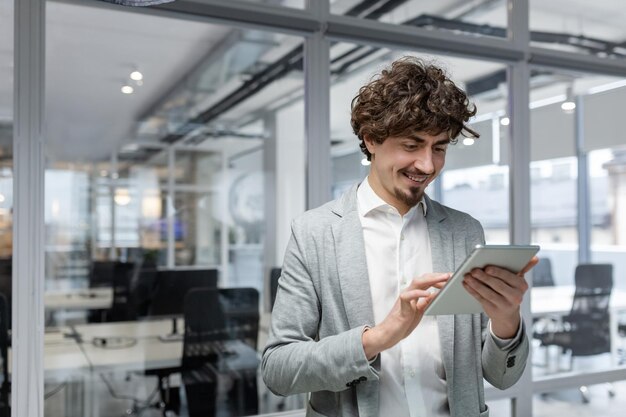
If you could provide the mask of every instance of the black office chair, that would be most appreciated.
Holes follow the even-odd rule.
[[[233,288],[227,289],[199,288],[190,290],[186,295],[184,306],[185,328],[181,373],[187,399],[189,417],[215,415],[217,407],[218,380],[223,381],[230,377],[233,387],[228,391],[227,414],[236,416],[258,414],[257,373],[258,361],[255,350],[247,349],[252,354],[252,358],[237,358],[238,352],[229,348],[228,341],[241,340],[250,343],[250,333],[254,327],[258,333],[258,291],[248,288]],[[251,366],[234,368],[228,365],[228,358],[244,361],[252,359]],[[252,308],[250,302],[256,303],[256,326],[248,326]]]
[[[552,273],[552,269],[551,260],[548,258],[539,258],[539,261],[532,270],[533,283],[533,287],[537,287],[554,286],[554,282]]]
[[[10,404],[10,397],[11,385],[9,377],[8,360],[8,347],[9,343],[8,330],[9,326],[8,321],[8,305],[7,300],[4,294],[0,293],[0,355],[2,362],[2,382],[0,386],[0,417],[10,417],[11,413]]]
[[[220,307],[224,314],[226,332],[225,337],[226,340],[241,340],[256,350],[258,341],[260,313],[259,312],[259,292],[254,288],[245,288],[223,288],[218,290]]]
[[[278,288],[278,282],[282,272],[282,268],[272,268],[270,272],[270,306],[272,311],[273,309]]]
[[[114,322],[134,320],[138,317],[131,300],[130,283],[133,273],[137,269],[135,264],[124,262],[116,262],[113,267],[112,276],[113,298],[111,308],[103,314],[105,322]]]
[[[559,346],[563,353],[570,352],[570,363],[569,370],[572,369],[574,357],[596,355],[611,352],[610,318],[609,305],[613,282],[612,272],[614,268],[609,264],[581,264],[576,267],[575,274],[575,280],[576,288],[570,313],[563,318],[563,324],[559,330],[540,333],[534,333],[534,337],[539,340],[542,347]],[[588,401],[586,386],[580,388],[584,402]],[[615,394],[610,389],[609,394]]]

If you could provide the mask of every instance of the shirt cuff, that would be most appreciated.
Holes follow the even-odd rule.
[[[520,312],[520,321],[518,329],[516,334],[513,338],[505,339],[500,338],[495,335],[492,330],[491,319],[489,321],[489,331],[491,336],[497,347],[503,350],[507,350],[511,349],[518,344],[521,339],[522,334],[523,318]]]

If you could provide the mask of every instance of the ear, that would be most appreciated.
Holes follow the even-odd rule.
[[[377,143],[372,140],[366,133],[364,136],[364,142],[366,146],[367,149],[372,156],[375,155],[375,151],[376,149]]]

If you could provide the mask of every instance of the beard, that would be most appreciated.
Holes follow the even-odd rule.
[[[413,207],[418,204],[421,200],[424,193],[421,187],[409,187],[408,190],[403,190],[399,188],[394,188],[394,194],[396,198],[404,203],[409,207]]]

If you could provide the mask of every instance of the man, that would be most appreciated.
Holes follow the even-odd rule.
[[[523,276],[495,267],[474,270],[465,277],[464,286],[483,305],[486,315],[423,316],[435,288],[440,289],[474,246],[485,241],[481,225],[468,215],[438,204],[423,193],[443,167],[448,146],[459,134],[479,136],[465,124],[476,111],[463,92],[439,68],[408,57],[396,61],[376,79],[363,87],[352,103],[352,125],[365,155],[371,162],[369,177],[337,200],[310,211],[294,221],[273,311],[270,335],[262,360],[263,379],[270,390],[281,395],[311,392],[306,416],[414,417],[419,416],[488,416],[488,410],[484,402],[483,378],[502,390],[516,383],[523,371],[528,353],[528,343],[520,313],[520,303],[528,287]],[[524,270],[531,269],[535,259]]]

